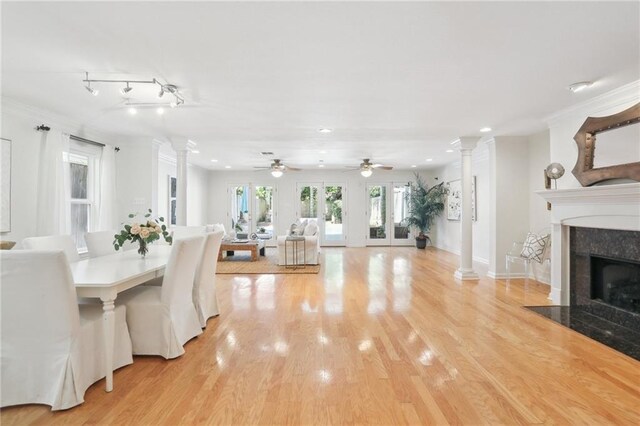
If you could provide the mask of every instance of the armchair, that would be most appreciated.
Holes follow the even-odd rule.
[[[297,255],[301,260],[306,251],[306,256],[303,262],[307,265],[317,265],[320,251],[320,243],[317,224],[315,220],[303,221],[298,220],[292,227],[292,230],[296,235],[305,237],[304,246],[298,244]],[[277,236],[278,261],[278,265],[285,265],[285,253],[289,260],[293,258],[293,244],[285,244],[287,236]],[[285,246],[288,252],[285,252]]]

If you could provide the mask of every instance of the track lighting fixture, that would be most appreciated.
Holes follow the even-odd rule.
[[[125,87],[121,89],[120,90],[121,94],[124,95],[131,91],[133,89],[129,86],[129,82],[127,82]]]
[[[92,83],[112,83],[125,84],[126,86],[120,88],[120,93],[124,95],[130,92],[134,88],[130,85],[137,84],[152,84],[157,85],[161,88],[158,94],[158,98],[163,98],[165,94],[173,95],[174,99],[171,103],[164,104],[156,104],[159,105],[168,105],[174,108],[185,103],[184,99],[179,91],[177,86],[172,84],[167,83],[163,84],[158,80],[154,78],[150,80],[123,80],[101,79],[89,79],[88,72],[85,72],[85,79],[81,80],[86,84],[84,88],[96,97],[100,91],[91,87]]]

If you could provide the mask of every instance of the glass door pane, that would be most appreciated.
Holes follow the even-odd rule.
[[[233,185],[230,187],[231,205],[230,213],[231,221],[231,230],[236,232],[239,238],[247,238],[250,233],[252,228],[251,223],[251,214],[250,216],[251,207],[250,186],[246,184],[239,185]]]
[[[322,231],[322,244],[331,245],[343,245],[345,242],[345,227],[343,217],[343,190],[344,186],[339,184],[333,185],[325,185],[323,196],[323,217],[321,229]]]
[[[317,219],[319,210],[318,203],[318,191],[319,185],[310,184],[312,185],[303,185],[299,186],[299,198],[300,202],[299,207],[299,215],[301,220],[308,219]]]
[[[410,230],[406,224],[405,219],[408,215],[409,203],[409,199],[408,199],[410,188],[409,184],[394,184],[393,187],[392,213],[393,217],[393,228],[392,242],[401,245],[409,243],[410,235]]]
[[[387,245],[391,242],[388,230],[387,197],[387,185],[371,185],[367,186],[368,210],[368,232],[367,237],[370,245]]]
[[[255,188],[255,198],[254,208],[255,228],[254,230],[260,239],[267,240],[272,240],[275,234],[274,229],[274,188],[271,186],[265,186],[257,185]]]

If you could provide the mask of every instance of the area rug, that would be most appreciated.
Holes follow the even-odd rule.
[[[319,273],[321,265],[307,265],[303,268],[292,269],[277,265],[277,255],[259,256],[258,260],[252,262],[250,254],[237,254],[225,257],[223,261],[219,261],[217,265],[217,274],[315,274]]]

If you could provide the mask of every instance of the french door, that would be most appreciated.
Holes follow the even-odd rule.
[[[405,219],[408,214],[410,185],[406,183],[371,183],[366,186],[366,209],[367,231],[366,240],[368,246],[389,245],[413,245],[411,230],[406,226]]]
[[[229,209],[228,213],[230,230],[234,230],[238,234],[245,234],[249,236],[254,233],[261,239],[266,240],[268,245],[274,245],[276,236],[275,223],[276,216],[275,207],[276,189],[270,185],[243,183],[243,184],[231,184],[228,189],[229,199]]]
[[[298,201],[297,216],[302,219],[316,219],[318,224],[320,240],[320,244],[324,246],[344,246],[346,243],[346,213],[345,209],[346,205],[346,189],[344,184],[340,183],[326,182],[322,183],[300,183],[297,187],[297,195]]]

